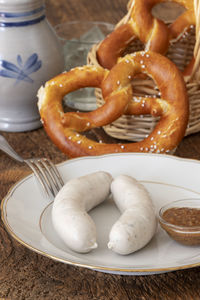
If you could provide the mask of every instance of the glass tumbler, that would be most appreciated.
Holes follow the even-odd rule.
[[[65,63],[65,70],[68,71],[75,67],[82,66],[87,64],[87,56],[94,44],[97,44],[107,36],[114,28],[113,24],[101,22],[77,21],[73,21],[57,25],[55,28],[57,34],[63,46],[64,57]],[[85,88],[73,92],[64,97],[64,104],[71,108],[84,111],[90,111],[96,109],[96,100],[94,92],[94,88]]]

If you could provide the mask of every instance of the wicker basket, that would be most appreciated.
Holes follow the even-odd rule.
[[[187,135],[200,131],[200,0],[194,0],[196,19],[196,27],[192,29],[189,33],[184,35],[182,39],[170,46],[166,55],[171,60],[177,65],[180,70],[184,70],[194,55],[195,59],[195,63],[190,77],[185,78],[186,85],[188,93],[190,106],[190,113],[188,126],[185,135]],[[151,115],[143,115],[139,116],[129,115],[122,115],[121,117],[111,124],[104,126],[104,129],[107,134],[115,138],[132,141],[139,141],[147,137],[154,128],[159,118],[152,117]],[[158,90],[153,81],[150,78],[145,80],[137,79],[133,80],[134,92],[134,96],[155,95],[159,98]],[[96,56],[96,52],[98,45],[95,44],[88,55],[88,63],[95,65],[99,65]],[[135,41],[127,50],[125,54],[141,50],[143,50],[143,44],[139,41]],[[96,89],[97,106],[102,106],[104,102],[100,89]],[[129,18],[129,11],[128,14],[115,26],[118,26],[123,23],[126,23]],[[167,23],[171,22],[168,17]]]

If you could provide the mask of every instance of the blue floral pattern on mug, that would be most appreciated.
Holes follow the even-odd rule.
[[[21,55],[17,55],[17,65],[5,60],[0,60],[0,67],[3,69],[0,69],[0,76],[9,78],[16,79],[16,84],[22,81],[33,83],[34,81],[35,80],[31,79],[29,75],[37,71],[41,68],[42,64],[42,60],[38,60],[38,55],[34,52],[26,61],[24,64],[21,57]]]

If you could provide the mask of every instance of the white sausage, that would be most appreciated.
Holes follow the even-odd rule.
[[[55,230],[68,247],[75,251],[82,253],[86,253],[97,247],[96,238],[96,228],[94,222],[87,212],[105,200],[108,196],[110,192],[110,185],[112,181],[112,177],[109,173],[100,171],[71,180],[63,187],[57,195],[54,201],[52,211],[52,220]]]
[[[151,239],[155,233],[157,226],[157,221],[153,204],[147,191],[144,186],[132,177],[125,175],[119,175],[111,184],[111,191],[115,202],[122,214],[120,217],[112,227],[110,232],[109,239],[108,248],[112,250],[117,253],[125,255],[136,251],[145,246]]]

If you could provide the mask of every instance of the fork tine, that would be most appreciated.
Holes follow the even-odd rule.
[[[55,191],[56,193],[60,190],[60,186],[58,181],[56,177],[55,179],[54,173],[52,172],[52,168],[43,160],[45,159],[40,159],[38,162],[38,167],[41,167],[42,169],[45,173],[49,180],[49,185],[51,185],[51,189]]]
[[[50,197],[53,195],[54,197],[54,192],[51,188],[50,190],[48,183],[47,185],[46,174],[45,177],[43,173],[42,173],[38,167],[37,165],[36,167],[33,160],[24,160],[24,162],[26,162],[30,168],[31,168],[39,182],[43,188],[47,196]]]
[[[64,183],[58,171],[56,166],[51,162],[52,161],[46,158],[42,158],[44,159],[41,159],[41,161],[44,165],[45,166],[47,171],[48,171],[50,176],[51,176],[53,181],[54,181],[56,186],[57,186],[58,191],[63,187]]]
[[[42,160],[43,159],[36,159],[32,160],[40,172],[40,175],[43,176],[43,180],[45,183],[51,194],[52,194],[54,198],[59,190],[59,188],[57,188],[54,182],[54,180],[52,180],[52,177],[49,171],[48,167],[46,167]]]

